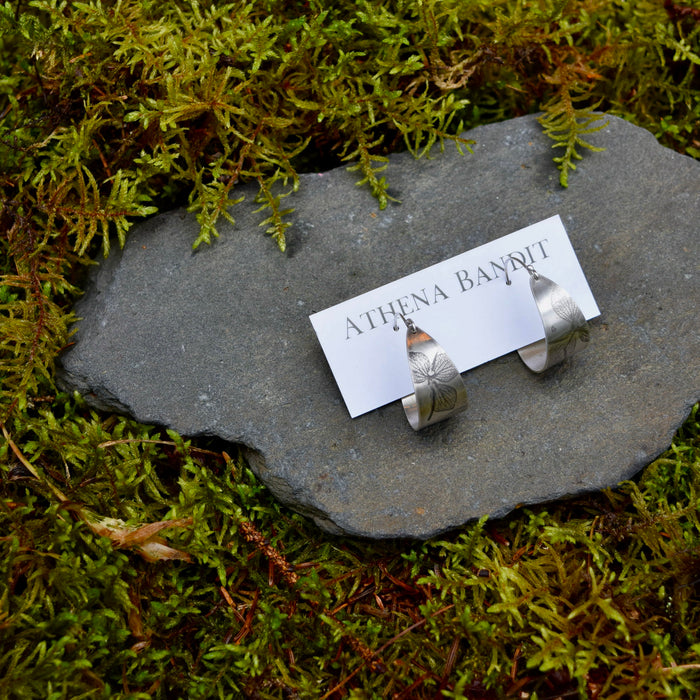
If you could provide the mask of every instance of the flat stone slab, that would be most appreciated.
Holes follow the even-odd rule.
[[[332,532],[379,538],[427,538],[486,514],[501,516],[520,504],[540,502],[611,486],[631,476],[665,449],[700,395],[698,228],[700,217],[700,163],[659,146],[650,133],[616,118],[589,139],[607,151],[585,154],[566,191],[559,186],[550,144],[532,115],[478,128],[465,135],[476,140],[473,155],[460,156],[451,145],[428,161],[403,154],[392,156],[386,174],[397,202],[381,212],[366,188],[356,186],[357,175],[342,169],[301,176],[301,189],[284,203],[295,208],[287,255],[280,253],[259,226],[266,213],[256,213],[255,188],[241,188],[247,199],[234,209],[235,226],[223,225],[220,238],[210,245],[191,250],[199,226],[184,210],[167,213],[135,226],[124,250],[111,255],[99,268],[77,310],[80,321],[73,346],[63,357],[62,382],[99,406],[125,412],[144,422],[169,426],[188,436],[212,435],[247,446],[254,470],[278,498]],[[592,323],[590,348],[541,376],[532,374],[514,353],[464,373],[470,408],[458,416],[414,434],[398,401],[355,419],[349,417],[307,315],[556,214],[560,214],[603,314]]]

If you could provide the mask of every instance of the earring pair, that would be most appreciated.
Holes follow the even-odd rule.
[[[406,326],[406,341],[409,369],[415,391],[401,400],[407,418],[412,428],[416,431],[455,415],[467,408],[467,392],[460,373],[445,351],[432,336],[416,326],[412,320],[399,313],[395,315],[393,329],[399,331],[397,318],[401,318]],[[535,373],[541,373],[586,347],[590,339],[588,324],[579,306],[563,288],[518,258],[510,256],[514,269],[516,261],[529,272],[530,289],[543,325],[544,337],[518,350],[519,355],[528,368]],[[505,282],[509,287],[512,283],[505,265]]]

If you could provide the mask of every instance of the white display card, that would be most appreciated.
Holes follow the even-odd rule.
[[[355,417],[412,393],[413,387],[409,373],[406,351],[406,328],[399,318],[400,332],[393,331],[395,313],[402,313],[441,344],[461,373],[545,337],[541,320],[529,288],[529,275],[526,269],[510,260],[510,255],[534,266],[537,271],[562,286],[578,304],[587,320],[598,316],[599,310],[559,216],[554,216],[311,315],[310,319],[351,416]],[[513,282],[509,287],[505,282],[505,265]]]

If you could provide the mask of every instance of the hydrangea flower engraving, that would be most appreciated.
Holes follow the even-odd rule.
[[[567,330],[557,332],[554,350],[561,352],[564,358],[577,351],[577,342],[588,343],[590,339],[589,327],[580,308],[564,289],[557,285],[553,285],[550,300],[551,307],[557,316],[568,324]]]
[[[444,352],[437,353],[431,362],[428,356],[421,352],[409,352],[409,364],[416,384],[427,383],[431,396],[431,405],[428,420],[437,412],[451,411],[455,408],[458,396],[456,389],[450,384],[458,374],[457,370],[448,357]]]

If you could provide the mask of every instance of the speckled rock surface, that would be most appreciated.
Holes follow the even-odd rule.
[[[167,425],[187,435],[215,435],[247,446],[255,471],[279,498],[329,531],[377,538],[402,537],[427,538],[485,514],[502,515],[520,504],[538,502],[612,485],[632,475],[664,450],[700,395],[698,343],[700,163],[659,146],[649,133],[615,118],[590,140],[607,151],[585,154],[566,191],[559,186],[550,143],[532,116],[478,128],[466,135],[476,140],[473,155],[461,156],[451,147],[429,160],[393,155],[386,175],[399,202],[380,212],[374,199],[345,169],[303,176],[300,191],[284,202],[295,207],[288,254],[284,255],[263,235],[253,189],[235,210],[236,226],[225,226],[212,246],[190,250],[198,228],[193,216],[176,210],[136,226],[125,248],[102,263],[77,311],[80,320],[73,348],[63,356],[62,383],[81,392],[96,405],[127,412],[143,422]],[[542,376],[532,375],[514,353],[465,373],[470,408],[459,416],[415,434],[407,424],[399,401],[352,420],[348,415],[307,315],[554,214],[560,214],[603,314],[592,324],[590,349]]]

